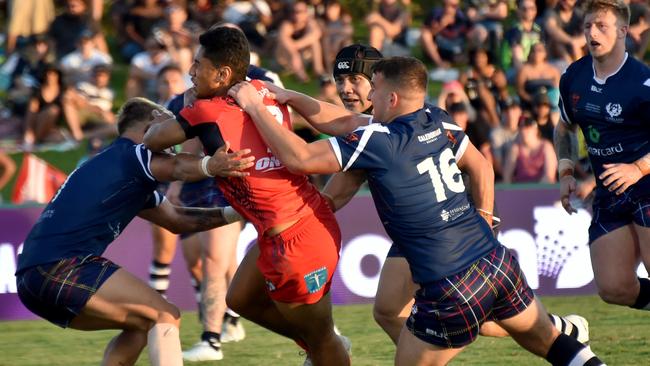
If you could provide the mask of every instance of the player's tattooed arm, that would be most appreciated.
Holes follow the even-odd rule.
[[[570,126],[562,121],[556,125],[554,132],[554,144],[558,160],[559,160],[558,169],[560,174],[560,178],[567,175],[573,175],[573,170],[574,162],[578,160],[578,147],[579,145],[577,137],[575,124]]]
[[[169,201],[164,200],[160,205],[154,208],[143,210],[139,212],[138,216],[165,228],[174,233],[201,232],[232,223],[243,219],[232,207],[218,208],[206,208],[184,207],[173,206]]]
[[[245,149],[234,152],[228,152],[229,144],[227,143],[216,151],[212,157],[207,157],[201,158],[195,155],[183,153],[174,155],[161,153],[155,153],[152,158],[150,166],[153,176],[159,181],[170,181],[179,180],[192,182],[210,177],[220,176],[221,177],[244,177],[250,174],[245,171],[253,166],[254,162],[254,156],[249,156],[251,149]]]
[[[578,143],[575,131],[576,129],[575,125],[568,126],[565,122],[561,121],[555,126],[554,137],[554,143],[558,160],[558,166],[560,189],[560,193],[561,203],[564,209],[570,214],[577,212],[570,202],[571,195],[577,190],[577,183],[574,177],[574,167],[575,163],[578,159]]]

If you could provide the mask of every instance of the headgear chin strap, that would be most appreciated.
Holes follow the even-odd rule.
[[[372,47],[359,44],[356,44],[342,48],[336,56],[334,64],[333,73],[334,77],[347,74],[362,74],[368,79],[372,79],[372,68],[374,64],[383,58],[383,56],[380,51]]]

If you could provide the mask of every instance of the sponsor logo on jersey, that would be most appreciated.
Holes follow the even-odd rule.
[[[596,143],[598,143],[600,138],[600,134],[598,130],[592,125],[589,125],[588,128],[588,136],[591,142]]]
[[[359,141],[359,136],[354,132],[352,132],[345,136],[345,138],[344,138],[347,143],[353,143]]]
[[[469,203],[462,206],[454,208],[448,211],[444,209],[441,211],[441,215],[442,220],[446,222],[453,221],[459,217],[470,207]]]
[[[605,108],[607,113],[609,114],[609,117],[604,118],[608,121],[616,123],[621,123],[623,122],[623,118],[617,118],[622,112],[622,107],[620,104],[616,103],[608,103]]]
[[[619,143],[616,145],[603,148],[596,148],[588,146],[587,150],[590,155],[599,156],[610,156],[618,154],[623,152],[624,150],[621,143]]]
[[[591,89],[589,89],[593,92],[600,93],[602,93],[602,88],[600,87],[596,87],[595,85],[591,85]]]
[[[417,137],[419,142],[428,143],[433,142],[438,139],[436,138],[442,133],[440,129],[435,130],[422,135],[418,135]]]
[[[454,135],[449,131],[446,131],[446,136],[451,143],[453,148],[458,142]]]
[[[337,68],[340,69],[350,69],[349,61],[340,61],[339,63],[338,61]]]
[[[591,103],[586,103],[585,106],[585,110],[588,110],[586,111],[594,113],[596,114],[600,114],[601,110],[601,107],[598,105]]]
[[[413,306],[412,304],[411,314],[415,315],[416,313],[417,315],[418,310],[417,306],[415,303]]]
[[[255,170],[262,172],[266,172],[280,169],[284,168],[283,164],[274,156],[264,157],[257,160],[255,166]]]

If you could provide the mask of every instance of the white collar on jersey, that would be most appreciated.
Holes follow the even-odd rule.
[[[626,62],[628,58],[628,54],[626,51],[622,62],[619,66],[614,72],[602,79],[601,79],[596,76],[596,72],[594,64],[592,58],[592,61],[593,79],[599,84],[605,84],[607,79],[612,76],[618,73],[623,66]]]

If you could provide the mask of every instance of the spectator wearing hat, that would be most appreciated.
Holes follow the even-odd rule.
[[[78,40],[83,33],[87,30],[93,31],[95,43],[99,49],[106,53],[108,52],[106,42],[98,27],[93,21],[88,9],[87,4],[84,0],[65,0],[66,8],[65,12],[55,18],[49,29],[49,36],[54,43],[55,53],[57,60],[61,60],[66,55],[74,51],[78,44]]]
[[[92,129],[96,132],[102,135],[117,135],[117,130],[113,126],[115,123],[115,116],[112,111],[114,96],[114,92],[109,86],[111,70],[109,65],[99,64],[94,66],[91,72],[92,77],[90,81],[82,81],[76,84],[75,88],[68,89],[64,94],[63,103],[63,109],[66,120],[72,132],[75,139],[80,140],[85,136],[84,130],[88,130]]]
[[[111,65],[113,61],[110,55],[97,48],[94,42],[94,35],[93,31],[86,29],[80,36],[77,45],[77,49],[63,57],[60,64],[65,77],[65,80],[68,85],[75,85],[80,82],[85,81],[89,81],[93,78],[92,69],[98,65]]]
[[[505,161],[503,183],[556,183],[557,159],[552,143],[542,137],[537,122],[530,116],[525,114],[520,118],[519,125],[519,135],[516,142],[512,147]]]

